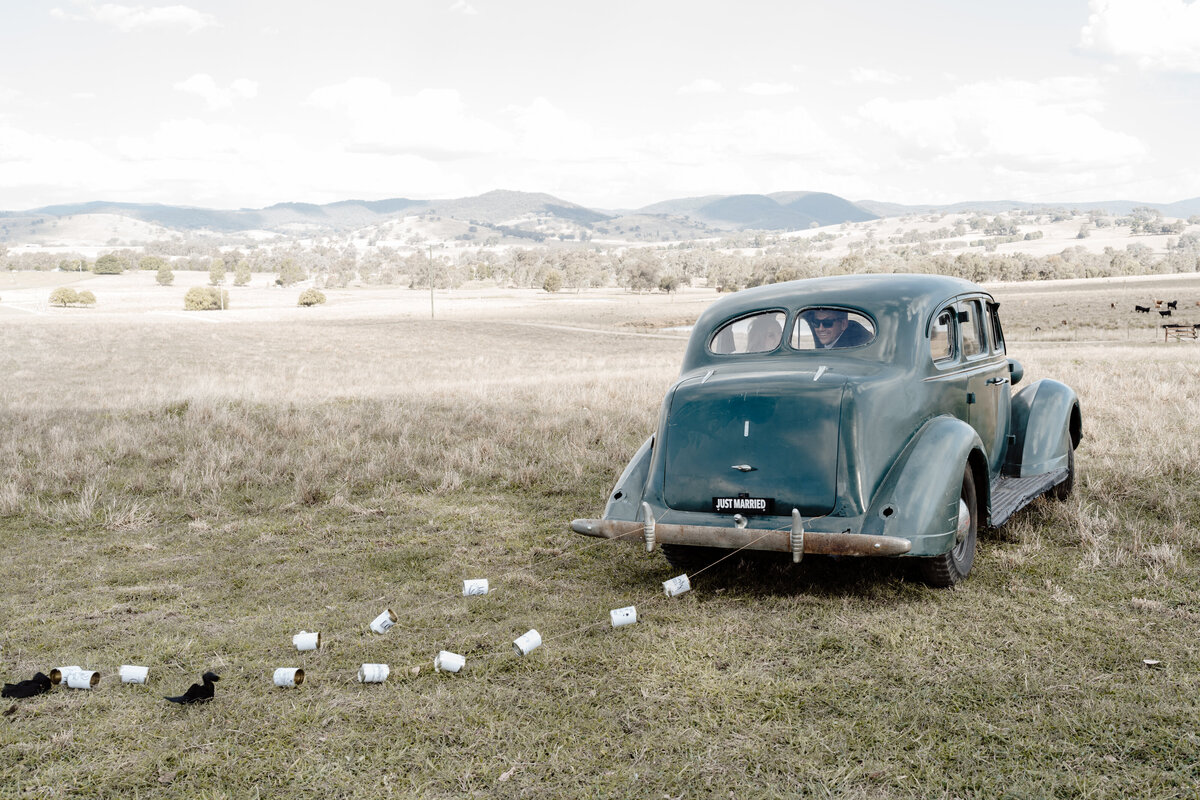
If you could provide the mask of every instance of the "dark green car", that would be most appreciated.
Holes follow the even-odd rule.
[[[680,375],[663,402],[657,430],[634,455],[610,495],[602,518],[574,520],[572,530],[593,537],[642,539],[650,551],[659,545],[672,565],[692,571],[738,549],[780,551],[800,561],[805,554],[918,557],[929,584],[948,587],[965,578],[972,567],[979,525],[998,526],[1040,494],[1066,499],[1074,483],[1074,452],[1083,432],[1076,392],[1054,380],[1039,380],[1012,393],[1024,370],[1008,356],[995,300],[980,286],[961,279],[924,275],[866,275],[810,279],[754,288],[717,300],[695,324]]]

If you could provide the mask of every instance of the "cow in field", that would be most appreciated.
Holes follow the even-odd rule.
[[[1135,305],[1135,312],[1142,313],[1149,313],[1151,309],[1147,307],[1139,305]]]
[[[1167,303],[1166,305],[1168,309],[1177,309],[1178,301],[1174,300]]]
[[[1158,312],[1161,317],[1169,317],[1173,314],[1171,310],[1167,309],[1168,310],[1159,310]]]

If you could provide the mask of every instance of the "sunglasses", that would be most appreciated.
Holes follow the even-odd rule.
[[[812,319],[812,327],[817,328],[831,328],[835,326],[839,320],[835,318],[829,318],[825,319]]]

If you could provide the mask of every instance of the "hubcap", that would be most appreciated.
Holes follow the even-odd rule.
[[[960,498],[958,512],[958,517],[956,535],[956,542],[961,544],[967,538],[970,527],[970,512],[964,500]]]

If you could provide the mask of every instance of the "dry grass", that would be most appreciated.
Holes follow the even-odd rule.
[[[1029,380],[1055,376],[1080,391],[1086,423],[1076,495],[1066,504],[1039,503],[984,539],[974,575],[959,591],[935,592],[912,580],[902,562],[808,561],[800,568],[749,559],[700,575],[693,593],[667,601],[658,584],[673,573],[660,556],[567,534],[567,519],[597,514],[614,477],[651,428],[682,353],[682,341],[532,327],[526,309],[442,321],[379,319],[185,326],[138,321],[1,323],[0,545],[4,550],[0,672],[7,681],[68,662],[102,670],[95,692],[56,690],[0,718],[0,797],[572,796],[669,797],[1193,797],[1197,775],[1197,551],[1200,546],[1198,360],[1191,344],[1013,344]],[[633,311],[564,303],[554,321],[630,331]],[[223,675],[214,704],[186,710],[162,702],[212,667]],[[432,675],[432,656],[443,647],[468,656],[463,676]],[[681,306],[666,300],[635,309],[652,328],[678,321]],[[507,642],[534,626],[548,641],[525,660],[512,655]],[[393,665],[385,686],[359,686],[353,673],[368,660]],[[151,665],[149,687],[119,686],[115,671],[122,662]],[[270,686],[271,669],[303,665],[309,680],[295,691]],[[322,631],[328,644],[316,654],[296,654],[289,638],[302,628]],[[631,628],[607,629],[607,609],[637,603],[641,620]],[[455,596],[462,578],[490,577],[496,591],[483,599]],[[385,637],[368,634],[366,624],[387,605],[401,620]],[[1054,301],[1029,295],[1026,313],[1055,314]]]

